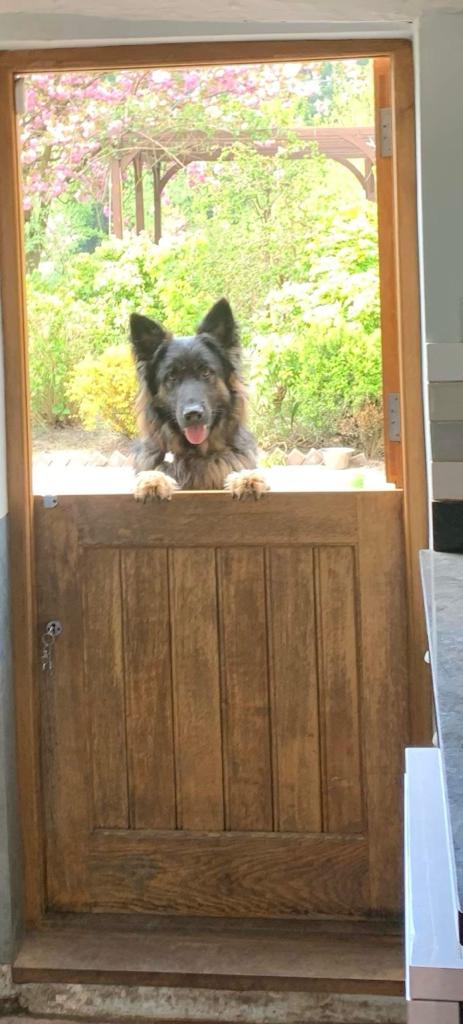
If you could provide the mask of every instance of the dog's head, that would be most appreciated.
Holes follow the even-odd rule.
[[[178,438],[183,438],[187,446],[197,446],[206,441],[211,431],[222,420],[233,400],[233,380],[238,369],[239,353],[238,331],[228,300],[222,299],[209,310],[193,337],[173,337],[157,323],[144,316],[133,314],[130,320],[131,339],[138,371],[152,415]]]

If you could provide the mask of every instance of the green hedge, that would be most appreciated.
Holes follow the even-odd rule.
[[[339,434],[368,446],[368,435],[379,435],[381,380],[377,264],[370,225],[367,233],[365,212],[347,223],[332,217],[325,232],[306,243],[306,254],[299,268],[303,280],[282,283],[264,292],[256,267],[249,265],[249,285],[242,300],[234,270],[243,273],[243,258],[216,259],[202,234],[157,248],[145,234],[125,240],[106,240],[92,253],[71,255],[60,272],[46,266],[30,275],[28,282],[31,398],[35,423],[65,422],[74,418],[87,425],[100,421],[129,434],[134,430],[131,405],[135,382],[127,347],[127,327],[130,313],[138,310],[157,319],[177,333],[191,333],[209,305],[224,293],[234,301],[237,318],[241,320],[247,375],[250,380],[253,425],[261,446],[299,441],[317,445]]]

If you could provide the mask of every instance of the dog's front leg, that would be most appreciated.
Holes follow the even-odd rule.
[[[252,497],[257,500],[265,493],[269,491],[270,487],[262,473],[255,469],[245,469],[228,474],[225,481],[225,490],[229,491],[233,498],[239,500],[245,498]]]
[[[138,473],[135,486],[134,494],[135,500],[139,501],[144,503],[151,500],[171,500],[173,493],[178,490],[178,485],[174,478],[166,474],[160,470],[146,471]]]

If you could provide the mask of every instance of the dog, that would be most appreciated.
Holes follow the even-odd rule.
[[[223,298],[213,305],[198,327],[195,336],[174,337],[155,321],[135,313],[130,317],[130,335],[140,386],[137,402],[140,439],[134,460],[137,476],[134,496],[139,502],[153,499],[170,500],[176,490],[209,490],[226,489],[236,498],[250,497],[259,498],[268,488],[263,476],[257,470],[257,447],[255,439],[245,427],[246,397],[241,372],[241,352],[238,329],[229,302]]]

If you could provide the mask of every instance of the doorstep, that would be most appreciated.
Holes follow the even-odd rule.
[[[41,926],[26,933],[13,967],[13,981],[17,984],[36,982],[101,985],[123,985],[246,991],[311,992],[404,996],[404,984],[402,937],[397,927],[385,922],[309,921],[260,921],[187,918],[160,918],[94,914],[90,915],[55,915],[45,918]]]

